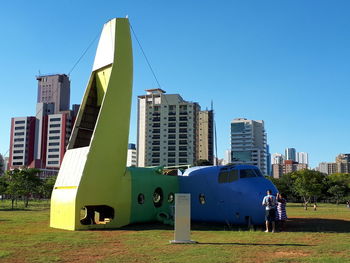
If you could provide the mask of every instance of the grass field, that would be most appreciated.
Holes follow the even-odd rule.
[[[41,202],[32,203],[29,209],[8,210],[10,204],[0,202],[0,262],[125,262],[181,262],[200,263],[223,262],[315,262],[350,262],[350,210],[343,205],[320,204],[316,212],[311,209],[306,211],[298,204],[289,204],[287,210],[289,218],[286,232],[274,233],[264,233],[261,227],[251,230],[235,227],[229,228],[224,225],[217,225],[213,226],[194,224],[192,228],[192,239],[198,241],[198,244],[176,245],[169,244],[169,240],[173,240],[173,231],[171,227],[158,224],[136,225],[130,226],[117,230],[93,231],[79,231],[75,232],[53,229],[49,227],[49,207],[47,202]]]

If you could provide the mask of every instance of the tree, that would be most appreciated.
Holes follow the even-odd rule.
[[[5,165],[3,156],[0,154],[0,176],[4,174],[4,167]]]
[[[287,173],[289,174],[283,174],[280,178],[276,179],[277,178],[272,178],[271,180],[277,188],[279,192],[283,194],[287,197],[289,201],[299,199],[295,191],[294,186],[295,180],[295,176],[291,173]]]
[[[8,185],[7,180],[6,182],[6,177],[4,176],[0,176],[0,196],[1,194],[3,200],[4,197],[3,196],[6,192]]]
[[[336,173],[338,174],[333,174],[328,176],[328,182],[329,188],[327,192],[331,195],[331,198],[335,200],[337,205],[341,201],[345,201],[346,198],[349,193],[350,195],[350,174],[346,174]]]
[[[13,210],[15,200],[22,196],[24,201],[25,207],[28,207],[29,200],[30,196],[34,195],[34,194],[38,193],[40,185],[41,185],[41,181],[38,175],[40,172],[40,170],[33,168],[25,168],[20,170],[16,169],[7,172],[6,178],[8,185],[6,193],[10,196],[12,203],[12,208]]]
[[[51,197],[51,193],[52,193],[55,182],[56,182],[57,176],[51,176],[43,180],[43,182],[40,188],[40,194],[45,198],[49,199]]]
[[[314,200],[315,205],[316,205],[317,199],[322,193],[326,186],[325,181],[326,181],[326,177],[323,173],[316,171],[306,169],[302,169],[304,170],[297,171],[292,174],[292,176],[295,176],[294,188],[295,192],[303,198],[304,204],[304,208],[307,209],[307,204],[311,202],[311,198],[315,199]]]

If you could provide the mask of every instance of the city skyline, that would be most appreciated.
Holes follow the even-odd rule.
[[[264,121],[271,153],[282,151],[287,144],[310,154],[310,167],[316,167],[319,162],[331,162],[337,154],[349,152],[350,143],[347,139],[347,131],[350,127],[339,113],[346,111],[346,99],[348,94],[350,52],[347,48],[350,43],[347,32],[350,27],[350,19],[346,11],[350,6],[347,1],[339,1],[336,6],[328,1],[311,1],[307,3],[282,3],[278,1],[245,3],[219,3],[212,1],[201,3],[179,1],[175,3],[152,2],[154,6],[140,1],[111,3],[105,7],[90,7],[82,1],[73,3],[63,0],[61,5],[39,1],[34,5],[18,0],[20,4],[5,2],[1,11],[1,32],[5,40],[0,43],[3,77],[0,136],[0,153],[5,154],[9,148],[11,117],[22,117],[36,115],[32,108],[36,100],[36,75],[54,72],[71,75],[72,103],[79,103],[86,85],[86,80],[91,68],[96,45],[96,40],[78,64],[74,67],[79,58],[92,41],[101,31],[101,25],[111,17],[129,15],[133,27],[148,57],[162,87],[170,93],[177,93],[202,105],[209,105],[213,99],[218,143],[218,155],[222,158],[230,143],[230,122],[236,118],[259,119]],[[158,87],[133,36],[135,72],[130,137],[129,142],[136,143],[136,121],[137,95],[143,94],[145,89]],[[66,11],[65,4],[69,3],[70,9]],[[333,133],[336,126],[336,136],[329,136]],[[179,19],[179,14],[187,19]]]

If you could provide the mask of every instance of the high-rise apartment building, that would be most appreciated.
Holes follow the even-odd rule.
[[[17,117],[11,119],[10,145],[9,156],[9,163],[8,168],[12,169],[24,166],[28,166],[34,161],[35,155],[34,157],[35,145],[35,127],[36,123],[35,121],[35,117]]]
[[[298,152],[296,156],[297,157],[296,160],[298,163],[306,164],[309,164],[308,155],[308,153],[304,152]]]
[[[289,160],[296,161],[296,152],[295,148],[286,148],[285,151],[285,160]]]
[[[283,164],[284,162],[284,156],[282,154],[278,153],[274,153],[272,156],[272,164]]]
[[[231,163],[231,156],[232,158],[231,150],[225,150],[224,155],[223,165],[227,165],[227,164]]]
[[[247,164],[254,165],[260,168],[263,174],[267,174],[266,145],[266,135],[264,127],[264,122],[261,120],[256,121],[252,120],[248,120],[244,118],[237,118],[232,121],[231,126],[231,144],[232,164]]]
[[[129,144],[128,144],[127,161],[127,167],[133,166],[137,166],[137,154],[136,145],[132,143],[131,143]]]
[[[37,76],[38,84],[38,102],[36,108],[36,117],[12,118],[11,127],[9,169],[25,166],[35,168],[39,168],[45,171],[41,174],[53,174],[49,170],[58,170],[61,164],[71,132],[79,106],[80,105],[73,105],[73,111],[69,110],[70,96],[70,82],[68,76],[63,74],[49,75]]]
[[[337,165],[336,163],[322,162],[321,163],[320,162],[317,170],[320,172],[324,173],[328,175],[332,174],[337,173]]]
[[[301,170],[306,169],[308,169],[308,165],[303,163],[299,163],[291,160],[285,160],[283,164],[273,164],[273,177],[275,178],[279,178],[284,174],[285,174]]]
[[[197,131],[198,137],[198,147],[197,151],[198,153],[198,157],[196,157],[200,160],[208,160],[212,165],[213,163],[214,157],[213,148],[214,142],[213,133],[214,135],[213,128],[213,110],[207,110],[203,111],[199,111],[198,114],[198,127]]]
[[[202,149],[202,156],[207,156],[211,158],[213,150],[208,137],[212,136],[212,131],[205,132],[203,129],[207,127],[212,129],[213,124],[204,122],[212,122],[212,113],[202,114],[202,125],[199,119],[200,107],[198,103],[186,101],[178,94],[166,94],[162,89],[146,90],[147,94],[138,97],[138,126],[137,145],[138,167],[165,165],[163,166],[175,166],[192,164],[199,159],[199,150]],[[199,136],[198,128],[202,126],[202,132]],[[206,139],[208,142],[208,146],[203,145]],[[203,144],[198,144],[201,136]]]
[[[53,104],[54,106],[53,108],[54,112],[48,112],[51,113],[58,113],[64,111],[68,111],[70,106],[70,81],[68,76],[64,74],[55,74],[53,75],[43,75],[37,76],[38,84],[38,92],[37,103]]]

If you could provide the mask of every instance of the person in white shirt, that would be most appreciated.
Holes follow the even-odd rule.
[[[275,196],[272,195],[272,191],[271,190],[267,190],[267,195],[263,198],[262,205],[265,206],[265,218],[266,228],[265,232],[269,232],[269,227],[271,221],[272,228],[272,232],[275,232],[275,228],[276,212],[276,200]]]

